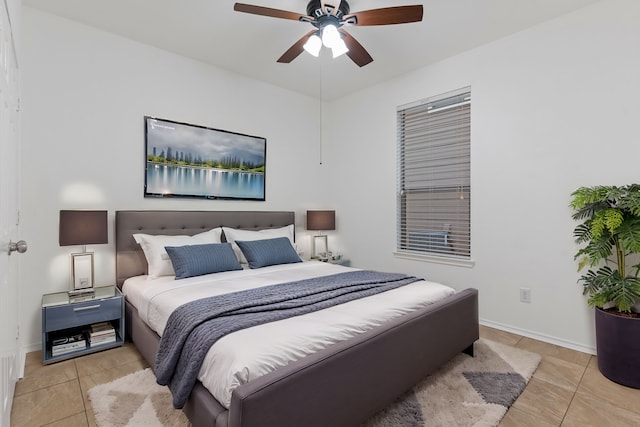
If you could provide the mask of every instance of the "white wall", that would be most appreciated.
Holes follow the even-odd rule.
[[[22,237],[30,244],[21,264],[21,329],[27,349],[39,348],[41,327],[40,304],[42,293],[68,290],[70,277],[69,253],[79,251],[81,247],[59,247],[58,242],[58,210],[63,209],[107,209],[110,217],[109,244],[89,246],[95,253],[97,284],[112,284],[115,279],[115,257],[113,233],[114,211],[122,209],[240,210],[296,210],[299,229],[303,229],[305,209],[323,207],[315,193],[313,184],[324,171],[317,160],[319,141],[319,105],[317,100],[246,78],[26,7],[23,12],[22,125]],[[266,201],[157,200],[143,198],[144,158],[143,118],[145,114],[263,137],[267,137]],[[303,248],[308,239],[298,238]]]
[[[348,255],[356,266],[409,272],[461,288],[472,286],[480,290],[480,314],[483,322],[574,348],[594,350],[593,317],[582,296],[573,256],[576,249],[572,237],[573,224],[568,206],[571,191],[582,185],[638,183],[640,92],[640,2],[633,0],[605,0],[573,13],[332,103],[327,110],[327,121],[332,124],[325,139],[325,163],[331,168],[340,239],[348,244]],[[455,267],[395,258],[396,184],[396,106],[466,86],[472,87],[472,246],[473,268]],[[519,303],[519,287],[531,288],[532,304]]]

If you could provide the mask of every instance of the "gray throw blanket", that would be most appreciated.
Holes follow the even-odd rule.
[[[168,385],[173,395],[173,404],[175,408],[182,408],[191,392],[206,354],[214,343],[225,335],[249,327],[315,311],[396,288],[422,279],[404,275],[362,270],[274,285],[211,297],[187,303],[177,308],[170,316],[161,339],[154,368],[158,384]]]

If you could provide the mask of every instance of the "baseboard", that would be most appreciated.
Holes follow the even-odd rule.
[[[514,327],[483,319],[480,319],[479,322],[481,325],[508,332],[523,336],[540,341],[589,354],[596,355],[596,351],[595,347],[587,346],[570,341],[547,335],[527,330]]]

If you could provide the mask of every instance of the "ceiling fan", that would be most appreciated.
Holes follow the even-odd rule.
[[[418,22],[422,20],[423,12],[423,5],[417,5],[390,7],[374,9],[351,13],[347,0],[334,0],[338,6],[331,5],[322,0],[310,0],[307,6],[307,15],[278,9],[241,3],[235,3],[234,10],[247,13],[271,17],[294,20],[309,23],[315,28],[307,33],[290,47],[276,62],[289,63],[301,54],[305,50],[313,55],[318,56],[322,45],[331,48],[334,58],[344,53],[361,68],[374,60],[363,46],[352,36],[341,27],[346,26],[364,26],[385,25]]]

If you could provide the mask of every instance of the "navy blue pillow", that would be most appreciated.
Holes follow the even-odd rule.
[[[278,238],[248,241],[235,241],[248,261],[248,265],[252,269],[273,265],[302,262],[296,251],[287,237],[280,237]]]
[[[237,259],[230,243],[190,245],[175,247],[167,246],[165,248],[171,260],[175,273],[175,279],[180,279],[212,273],[235,270],[241,270],[242,268]]]

